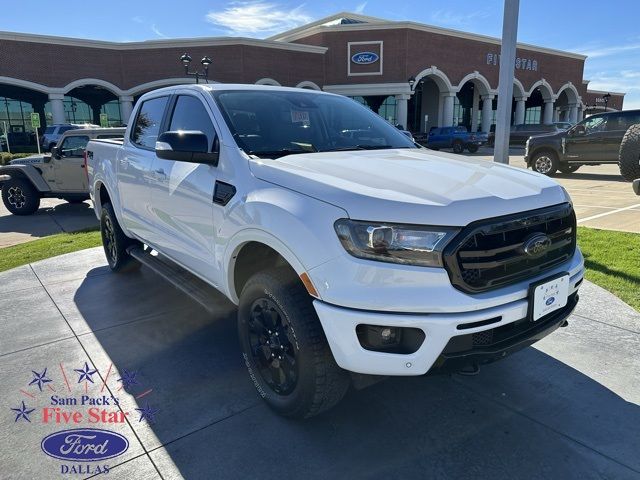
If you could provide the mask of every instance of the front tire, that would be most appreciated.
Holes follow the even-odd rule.
[[[238,315],[238,331],[244,359],[251,378],[259,394],[271,408],[283,416],[297,418],[308,418],[328,410],[340,401],[348,389],[350,382],[347,372],[339,368],[333,357],[319,320],[313,307],[311,298],[293,271],[288,268],[275,268],[254,274],[244,287],[240,296]]]
[[[479,148],[477,145],[469,145],[467,148],[470,153],[474,153],[478,152]]]
[[[557,172],[558,166],[558,161],[556,156],[554,152],[550,151],[542,151],[535,154],[532,160],[531,164],[532,170],[545,175],[551,176]]]
[[[640,177],[640,123],[629,127],[623,138],[619,152],[619,166],[620,172],[623,178],[628,181],[632,181]]]
[[[12,214],[24,216],[33,214],[39,209],[40,203],[40,194],[27,179],[13,178],[2,184],[2,199],[5,206]]]
[[[100,223],[100,229],[105,253],[110,269],[115,272],[124,273],[139,269],[141,264],[127,253],[127,248],[137,242],[126,236],[119,225],[113,209],[110,203],[105,203],[102,207]]]

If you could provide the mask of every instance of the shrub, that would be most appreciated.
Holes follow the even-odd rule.
[[[22,158],[34,155],[33,153],[14,153],[0,152],[0,165],[7,165],[10,161],[18,158]]]

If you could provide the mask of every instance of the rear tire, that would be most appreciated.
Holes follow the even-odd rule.
[[[556,155],[553,151],[545,150],[546,151],[537,152],[533,157],[531,162],[531,166],[532,170],[545,175],[551,176],[557,172],[558,166],[558,160]]]
[[[343,398],[350,384],[350,376],[336,364],[321,325],[312,304],[312,299],[291,268],[275,268],[260,272],[251,277],[241,292],[238,313],[238,331],[244,359],[251,378],[259,394],[270,407],[281,415],[294,418],[308,418],[319,414],[333,407]]]
[[[578,170],[581,166],[582,165],[577,165],[565,164],[559,166],[558,169],[561,173],[568,174],[572,173]]]
[[[39,209],[40,203],[40,194],[33,186],[30,181],[20,178],[12,178],[2,184],[2,199],[5,206],[12,214],[24,216],[33,214]]]
[[[452,146],[453,150],[453,152],[457,154],[461,154],[462,153],[464,149],[464,145],[461,143],[463,142],[455,141]]]
[[[136,241],[126,236],[119,225],[113,209],[110,203],[106,203],[102,205],[102,210],[100,222],[100,229],[105,253],[110,269],[115,272],[121,273],[125,273],[139,269],[141,264],[127,253],[128,247],[137,243]]]
[[[640,123],[629,127],[623,138],[619,152],[619,167],[621,175],[625,180],[630,181],[640,178]]]
[[[476,153],[478,151],[479,147],[476,145],[471,145],[467,146],[467,148],[470,153]]]

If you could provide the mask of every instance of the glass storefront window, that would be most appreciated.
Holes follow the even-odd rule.
[[[539,124],[541,119],[542,107],[536,106],[538,107],[531,107],[526,109],[525,114],[525,119],[524,124]]]
[[[387,96],[384,100],[377,113],[386,120],[393,125],[397,124],[396,123],[396,101],[395,96]]]
[[[100,113],[108,115],[109,127],[117,127],[123,125],[121,117],[120,105],[118,100],[113,100],[104,104],[101,108]]]

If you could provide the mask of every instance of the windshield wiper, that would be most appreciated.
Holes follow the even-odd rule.
[[[277,157],[295,154],[313,153],[313,151],[284,149],[278,150],[269,150],[261,151],[251,150],[247,152],[250,155],[254,155],[259,157],[263,156],[270,157]]]
[[[322,152],[343,151],[366,150],[391,149],[394,148],[412,148],[410,147],[395,147],[392,145],[368,145],[358,144],[358,145],[339,147],[325,150],[321,150]]]

